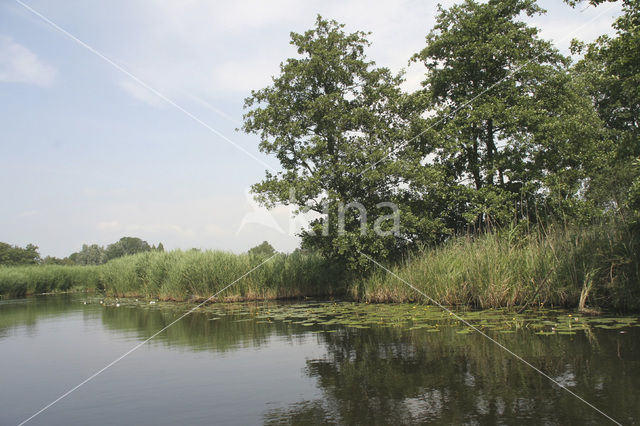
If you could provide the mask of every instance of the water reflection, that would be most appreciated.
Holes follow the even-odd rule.
[[[269,423],[303,424],[306,418],[324,418],[327,422],[380,424],[434,423],[439,424],[495,424],[500,422],[523,424],[602,424],[606,419],[563,390],[551,385],[549,381],[478,335],[462,336],[451,329],[440,333],[410,332],[393,329],[370,329],[322,335],[327,352],[325,357],[308,361],[306,374],[317,379],[324,394],[324,399],[295,404],[288,409],[270,411],[264,418]],[[501,340],[510,348],[572,390],[619,420],[631,422],[639,418],[637,385],[638,373],[638,333],[629,331],[635,335],[612,333],[599,333],[597,346],[592,346],[586,335],[542,337],[526,333],[503,336]]]
[[[43,295],[20,299],[0,300],[0,341],[23,327],[27,334],[34,333],[37,323],[44,319],[51,318],[62,317],[71,313],[83,311],[89,314],[93,309],[87,309],[87,306],[79,301],[83,299],[75,295],[64,294],[64,295],[47,296]],[[99,314],[94,310],[94,314]]]
[[[308,357],[301,379],[313,379],[321,393],[319,398],[291,402],[275,409],[264,408],[263,422],[270,424],[410,424],[414,423],[455,424],[604,424],[605,418],[477,333],[463,334],[453,327],[443,327],[439,332],[403,327],[374,326],[364,329],[335,325],[313,324],[281,315],[277,321],[264,314],[274,304],[215,306],[186,317],[155,338],[151,344],[194,351],[224,352],[230,356],[246,349],[268,347],[275,339],[295,344],[314,336],[321,354]],[[637,384],[640,378],[640,328],[628,327],[622,330],[592,328],[574,335],[537,335],[528,330],[492,334],[505,345],[559,382],[623,423],[635,424],[640,418],[640,392]],[[41,319],[81,312],[87,318],[99,318],[104,329],[139,340],[145,339],[172,322],[185,311],[179,304],[168,310],[148,305],[122,306],[103,306],[97,303],[84,304],[81,297],[47,297],[19,303],[0,305],[0,339],[21,327],[33,330]],[[261,380],[269,380],[269,372],[265,372]],[[299,314],[301,304],[293,305]]]
[[[184,317],[152,340],[153,344],[162,344],[172,347],[180,346],[196,350],[211,350],[219,352],[232,351],[250,347],[258,347],[268,344],[272,336],[279,336],[290,342],[301,341],[308,330],[295,324],[284,322],[261,322],[253,317],[257,304],[245,305],[223,306],[218,309],[210,308],[206,313],[196,312]],[[186,311],[182,309],[169,310],[153,307],[111,307],[104,307],[102,321],[106,328],[119,332],[125,331],[134,334],[142,341],[167,326]]]
[[[606,419],[478,334],[459,334],[456,328],[446,328],[437,333],[398,327],[375,327],[368,329],[341,327],[306,326],[286,320],[267,322],[256,317],[266,305],[243,305],[236,307],[213,308],[209,313],[190,315],[170,328],[158,338],[163,344],[185,346],[197,350],[231,351],[267,345],[273,335],[292,341],[316,332],[317,341],[327,353],[322,357],[308,360],[304,375],[315,379],[324,396],[320,399],[297,402],[287,408],[268,411],[264,418],[266,423],[305,424],[324,423],[402,424],[427,422],[447,424],[457,423],[486,424],[505,422],[541,424],[601,423]],[[500,341],[559,382],[621,421],[632,421],[639,418],[639,396],[636,385],[640,372],[637,354],[640,349],[638,328],[629,328],[622,334],[617,330],[594,330],[574,335],[539,336],[529,331],[497,335]],[[181,312],[173,313],[155,309],[135,309],[106,308],[101,319],[109,329],[134,331],[141,340],[173,321]]]

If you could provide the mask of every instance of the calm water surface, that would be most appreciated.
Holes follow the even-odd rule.
[[[443,320],[425,320],[426,307],[366,306],[310,303],[288,304],[215,305],[202,312],[191,314],[29,422],[34,425],[136,424],[417,424],[608,424],[607,419],[477,334]],[[86,297],[64,295],[0,301],[0,425],[14,425],[22,421],[178,317],[184,308],[145,304],[106,306]],[[640,329],[636,318],[608,319],[567,331],[558,318],[584,323],[564,312],[553,312],[543,323],[520,318],[494,326],[480,314],[473,320],[499,341],[623,424],[640,424]]]

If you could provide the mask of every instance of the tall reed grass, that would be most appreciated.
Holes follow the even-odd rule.
[[[476,237],[459,237],[439,247],[423,250],[413,254],[401,264],[389,267],[393,274],[379,270],[367,278],[352,284],[350,291],[353,298],[373,302],[430,301],[393,275],[409,283],[437,302],[446,305],[464,305],[476,308],[542,306],[580,307],[585,310],[589,308],[606,308],[624,311],[640,309],[640,239],[636,232],[625,226],[609,224],[580,229],[556,227],[523,235],[514,229],[497,232]]]
[[[42,265],[40,266],[22,266],[0,267],[0,295],[15,297],[21,297],[26,295],[53,292],[77,290],[87,290],[92,291],[100,288],[99,266],[73,266],[51,265]]]
[[[277,255],[265,262],[266,258],[215,251],[198,252],[194,251],[174,251],[167,253],[149,252],[121,258],[109,262],[101,267],[101,277],[105,293],[109,295],[124,296],[156,297],[165,300],[198,300],[205,299],[237,280],[237,282],[215,299],[228,301],[239,300],[290,298],[308,296],[327,296],[343,294],[345,290],[339,272],[319,256],[299,253]],[[242,278],[238,279],[263,262],[265,263]]]
[[[265,262],[268,258],[243,254],[239,255],[220,251],[176,251],[169,252],[147,252],[115,259],[101,266],[33,266],[0,268],[0,295],[17,297],[48,292],[73,290],[102,291],[108,296],[158,298],[165,300],[201,300],[209,297],[235,281],[234,285],[220,295],[217,300],[243,300],[289,298],[312,296],[330,296],[344,294],[345,290],[344,283],[338,270],[330,265],[318,255],[297,253],[277,255]],[[263,262],[261,266],[248,274],[250,270]]]
[[[346,296],[356,300],[372,302],[430,301],[394,276],[398,276],[441,304],[470,306],[475,308],[553,306],[640,311],[640,240],[637,230],[618,224],[606,224],[581,229],[558,227],[524,233],[511,229],[475,237],[456,238],[443,245],[414,253],[402,263],[390,266],[393,275],[378,268],[372,274],[351,280],[347,283],[342,272],[318,255],[298,253],[277,255],[221,293],[215,300],[224,301],[309,297]],[[262,262],[266,258],[215,251],[179,251],[165,252],[147,252],[115,259],[102,266],[37,266],[0,268],[0,295],[13,296],[77,289],[102,291],[109,296],[155,298],[166,300],[203,300],[218,292]]]

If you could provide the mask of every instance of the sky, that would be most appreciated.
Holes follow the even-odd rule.
[[[66,0],[0,0],[0,240],[15,245],[37,244],[41,254],[62,257],[80,249],[83,243],[106,245],[124,236],[137,236],[154,245],[161,241],[166,249],[221,249],[241,253],[267,239],[279,251],[292,251],[300,242],[295,235],[304,221],[291,219],[290,210],[282,205],[269,212],[254,202],[248,188],[263,178],[266,169],[278,170],[277,160],[258,152],[259,137],[237,131],[242,121],[244,99],[254,90],[265,87],[279,71],[279,63],[297,54],[289,43],[289,32],[303,32],[313,26],[317,13],[345,24],[347,31],[370,31],[372,45],[366,55],[378,65],[407,71],[405,90],[417,89],[425,70],[416,64],[408,67],[408,59],[424,47],[425,36],[435,22],[438,2],[424,1],[234,1]],[[548,14],[528,19],[566,55],[571,38],[589,41],[611,30],[610,25],[621,10],[618,4],[572,9],[559,0],[539,1]],[[440,1],[445,7],[454,1]]]

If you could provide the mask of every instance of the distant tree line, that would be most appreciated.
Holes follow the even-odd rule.
[[[19,265],[36,264],[40,262],[40,256],[38,252],[38,247],[32,244],[29,244],[24,248],[6,243],[0,241],[0,265]]]
[[[161,242],[156,246],[136,237],[123,237],[118,241],[105,247],[97,244],[83,244],[81,250],[63,258],[48,256],[41,258],[36,245],[28,244],[25,248],[0,242],[0,266],[36,265],[41,264],[48,265],[52,264],[59,265],[100,265],[117,258],[138,253],[151,251],[164,252],[164,247]],[[273,246],[267,241],[263,242],[248,250],[247,254],[253,257],[269,257],[277,253]],[[188,251],[202,251],[197,248],[193,248]]]
[[[10,266],[44,264],[73,265],[98,265],[103,264],[113,259],[142,252],[153,251],[165,251],[162,243],[152,246],[142,239],[135,237],[123,237],[118,241],[105,247],[95,244],[83,244],[82,249],[64,258],[60,258],[49,256],[42,259],[38,251],[38,247],[32,244],[28,244],[25,248],[0,242],[0,265]]]
[[[250,249],[246,252],[251,256],[262,257],[268,257],[272,256],[277,253],[275,249],[268,241],[263,241],[262,243]]]

